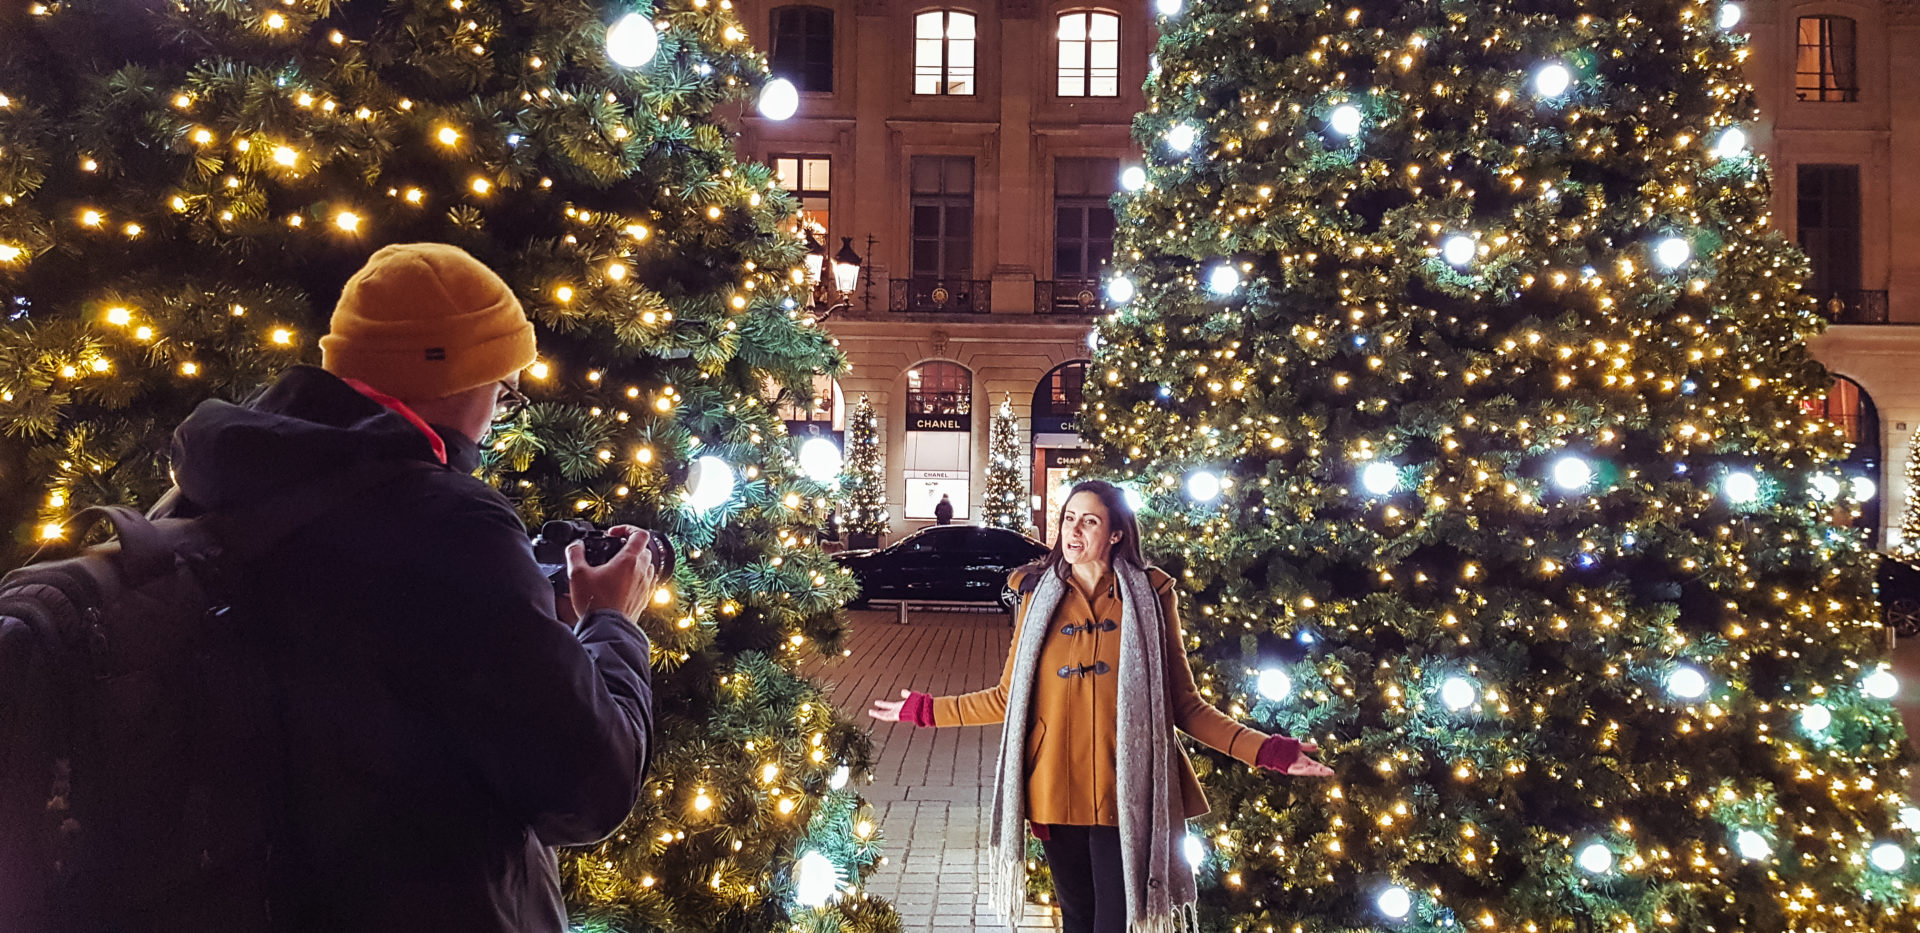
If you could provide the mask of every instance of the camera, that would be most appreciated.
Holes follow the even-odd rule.
[[[603,565],[612,559],[626,543],[627,538],[611,536],[586,520],[554,520],[544,523],[532,543],[536,563],[561,594],[568,593],[568,569],[566,549],[576,539],[584,544],[586,563],[591,566]],[[649,532],[646,549],[656,580],[663,580],[675,571],[675,554],[670,541],[659,532]]]

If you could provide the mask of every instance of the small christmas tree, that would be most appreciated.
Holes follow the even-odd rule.
[[[984,505],[986,526],[1019,531],[1027,525],[1024,504],[1024,486],[1021,473],[1017,423],[1010,399],[1004,399],[992,419]]]
[[[1920,562],[1920,430],[1909,441],[1908,455],[1905,469],[1907,496],[1907,509],[1901,525],[1899,541],[1894,551],[1895,556],[1908,562]]]
[[[849,547],[870,547],[889,529],[877,421],[870,399],[862,394],[850,421],[845,465],[841,477],[841,524],[850,538]]]

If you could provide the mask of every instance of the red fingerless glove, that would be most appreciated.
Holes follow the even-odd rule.
[[[1259,768],[1284,772],[1300,758],[1302,743],[1297,739],[1277,734],[1269,737],[1258,751],[1255,764]]]
[[[900,720],[912,723],[919,727],[931,727],[935,725],[933,713],[932,696],[919,692],[912,692],[905,701],[900,711]]]

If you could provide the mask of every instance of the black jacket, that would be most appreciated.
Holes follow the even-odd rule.
[[[271,903],[277,931],[562,931],[565,922],[553,846],[595,842],[618,829],[638,797],[649,756],[653,718],[647,638],[615,611],[596,611],[571,630],[556,620],[553,591],[535,566],[525,528],[506,498],[471,476],[479,454],[471,440],[441,428],[450,466],[440,469],[424,432],[323,370],[298,366],[245,406],[205,402],[175,431],[174,473],[189,507],[230,508],[372,459],[423,459],[437,468],[411,471],[311,524],[258,563],[252,573],[280,699],[289,801]]]

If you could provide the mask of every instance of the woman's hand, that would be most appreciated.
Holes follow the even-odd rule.
[[[1312,759],[1308,756],[1319,751],[1315,743],[1301,743],[1299,756],[1290,764],[1285,773],[1296,776],[1329,777],[1334,774],[1333,770],[1324,764]]]
[[[896,722],[901,720],[901,710],[912,691],[904,689],[900,691],[901,701],[893,701],[875,699],[866,714],[877,720],[887,722]]]

